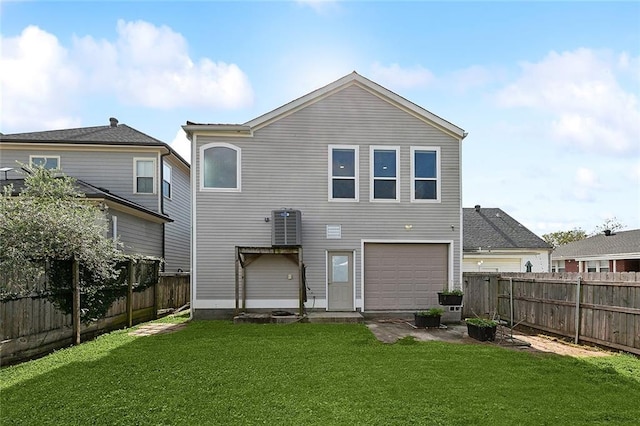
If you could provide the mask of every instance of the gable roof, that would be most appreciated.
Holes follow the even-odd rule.
[[[166,215],[152,210],[117,195],[111,193],[106,189],[97,187],[76,178],[75,185],[77,190],[85,195],[89,199],[103,199],[137,211],[161,220],[163,222],[173,222],[173,219]],[[6,180],[0,180],[0,190],[9,185],[12,184],[12,195],[17,197],[25,186],[25,179],[8,179]]]
[[[550,251],[552,247],[547,243],[499,208],[483,208],[477,206],[473,208],[463,208],[463,251],[470,251],[497,249],[546,249]]]
[[[138,146],[161,147],[166,149],[189,167],[189,164],[175,151],[167,144],[159,140],[137,130],[125,124],[119,124],[117,119],[110,118],[111,125],[32,132],[9,134],[0,134],[0,143],[20,143],[75,144],[90,144],[124,146]]]
[[[183,128],[189,137],[195,131],[201,130],[212,131],[229,131],[241,133],[249,133],[273,122],[352,85],[356,85],[361,88],[443,131],[461,139],[467,136],[466,132],[461,128],[417,105],[376,83],[360,75],[355,71],[323,87],[309,93],[284,105],[243,124],[206,124],[187,122]]]
[[[590,257],[630,258],[640,258],[640,229],[624,231],[615,232],[608,236],[603,234],[594,235],[585,239],[558,246],[552,253],[552,259],[578,259]]]

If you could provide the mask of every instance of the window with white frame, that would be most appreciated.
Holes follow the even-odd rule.
[[[440,201],[440,147],[411,147],[411,201]]]
[[[49,156],[31,155],[30,158],[30,165],[37,167],[42,167],[48,170],[55,170],[60,169],[60,156]]]
[[[171,198],[172,173],[172,168],[168,164],[164,163],[163,164],[162,187],[163,196],[167,198]]]
[[[358,201],[358,177],[359,173],[358,168],[358,162],[359,150],[357,146],[335,145],[329,145],[329,200]]]
[[[370,149],[370,168],[371,180],[370,199],[377,201],[396,201],[400,200],[398,188],[399,152],[399,147],[372,146]]]
[[[597,261],[588,261],[586,262],[587,272],[597,272],[597,270],[599,266],[599,262]]]
[[[221,191],[240,191],[241,187],[241,152],[240,148],[230,144],[222,143],[213,143],[202,146],[200,150],[201,166],[200,180],[202,189]]]
[[[607,260],[601,260],[599,263],[599,272],[610,272],[609,261]]]
[[[552,272],[565,272],[565,262],[564,260],[560,260],[558,261],[553,261],[552,264]]]
[[[155,193],[155,159],[151,158],[134,158],[134,193],[151,194]]]

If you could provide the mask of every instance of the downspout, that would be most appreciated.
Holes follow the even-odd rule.
[[[160,200],[160,213],[167,216],[164,210],[164,200],[163,187],[164,161],[164,157],[170,155],[170,150],[165,153],[160,155],[160,180],[159,184]],[[162,224],[162,255],[163,261],[165,258],[165,252],[166,246],[165,242],[166,236],[166,231],[165,229],[167,221]],[[161,271],[165,273],[165,266],[166,262],[162,262]]]

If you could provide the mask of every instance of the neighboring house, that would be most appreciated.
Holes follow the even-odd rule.
[[[581,240],[559,246],[552,252],[552,272],[640,272],[640,229],[634,230],[613,232],[609,231]]]
[[[464,221],[463,230],[464,243],[463,264],[463,272],[549,272],[552,247],[547,243],[499,208],[482,208],[479,204],[472,208],[463,208]]]
[[[188,163],[166,144],[124,124],[119,124],[117,119],[111,118],[110,125],[59,130],[0,135],[0,179],[15,183],[16,190],[20,185],[19,163],[41,165],[50,169],[59,169],[65,174],[79,180],[78,186],[87,196],[104,206],[109,224],[109,237],[118,236],[126,252],[165,258],[164,270],[168,272],[190,271],[190,168]]]
[[[183,128],[192,142],[193,171],[192,178],[193,221],[192,312],[197,319],[227,316],[235,309],[303,309],[311,309],[335,311],[410,311],[438,305],[436,292],[461,287],[461,141],[467,134],[458,127],[354,72],[245,124],[200,124],[188,122]]]

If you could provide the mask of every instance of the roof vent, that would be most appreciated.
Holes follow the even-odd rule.
[[[480,212],[481,205],[480,207],[479,203],[478,205],[474,205],[476,206],[474,207],[476,212]]]
[[[112,127],[117,127],[118,123],[118,119],[113,117],[110,117],[109,119],[111,128]]]
[[[606,229],[603,231],[605,236],[610,236],[611,234],[611,230],[607,229]]]

